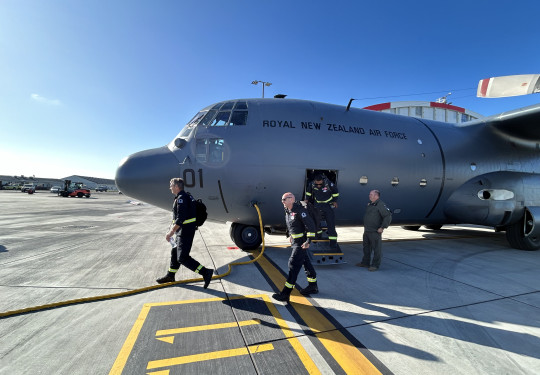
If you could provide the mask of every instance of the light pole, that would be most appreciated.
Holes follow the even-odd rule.
[[[255,80],[251,82],[253,83],[251,84],[258,85],[256,84],[261,83],[262,85],[262,98],[264,98],[264,87],[267,86],[271,86],[272,84],[273,83],[262,81]]]

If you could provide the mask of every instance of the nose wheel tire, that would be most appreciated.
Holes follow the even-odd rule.
[[[230,237],[239,248],[243,250],[255,250],[261,245],[262,241],[262,236],[259,228],[254,226],[246,225],[237,223],[233,223],[230,228]]]

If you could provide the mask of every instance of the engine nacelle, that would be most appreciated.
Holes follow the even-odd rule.
[[[525,216],[525,207],[530,208],[529,212],[531,225],[530,232],[540,230],[540,222],[535,226],[535,220],[540,220],[540,210],[538,213],[535,207],[540,207],[540,202],[533,200],[539,195],[538,190],[540,186],[540,177],[532,174],[515,172],[495,172],[478,176],[470,180],[454,191],[446,203],[444,211],[448,218],[457,223],[466,223],[498,227],[504,227],[520,221]]]

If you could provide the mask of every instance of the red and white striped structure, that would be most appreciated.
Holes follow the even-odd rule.
[[[484,116],[461,107],[456,106],[444,103],[423,101],[400,101],[396,102],[390,102],[373,105],[363,108],[365,109],[389,113],[433,120],[451,123],[462,123],[477,119],[483,118]]]

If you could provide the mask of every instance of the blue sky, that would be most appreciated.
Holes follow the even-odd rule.
[[[262,88],[250,84],[254,80],[273,82],[265,91],[267,98],[281,92],[289,97],[347,105],[349,98],[361,98],[353,106],[362,107],[387,101],[410,100],[434,100],[451,90],[451,103],[485,115],[491,115],[540,102],[538,94],[515,98],[485,99],[475,98],[479,79],[502,75],[540,73],[540,55],[535,24],[540,5],[537,0],[502,2],[484,0],[441,2],[419,0],[411,2],[389,0],[382,2],[336,1],[144,0],[81,1],[77,0],[0,0],[0,174],[19,174],[61,178],[74,174],[113,178],[121,158],[140,150],[162,146],[172,140],[197,111],[210,104],[226,99],[260,97]]]

